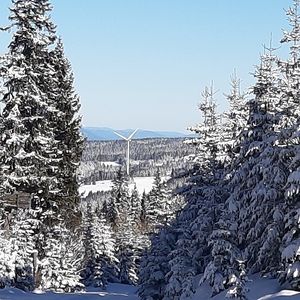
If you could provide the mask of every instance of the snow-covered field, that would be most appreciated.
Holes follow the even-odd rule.
[[[66,300],[87,300],[100,299],[100,297],[106,300],[138,300],[138,296],[135,294],[136,290],[136,287],[119,284],[110,284],[106,290],[98,289],[91,289],[86,292],[71,294],[66,294],[47,292],[42,294],[36,293],[26,293],[17,289],[13,289],[7,288],[0,291],[0,300],[8,299],[15,300]],[[250,290],[248,294],[248,300],[289,300],[300,299],[300,293],[285,289],[281,289],[276,280],[265,279],[258,276],[251,276],[253,281],[248,283]],[[196,300],[221,300],[226,299],[226,292],[223,292],[212,298],[210,296],[210,288],[206,282],[202,286],[198,287],[197,291],[193,299]]]
[[[95,185],[82,185],[79,189],[80,194],[84,194],[82,195],[85,196],[91,191],[95,193],[98,191],[108,191],[111,189],[112,185],[112,181],[110,180],[105,180],[103,181],[97,181]],[[134,183],[130,183],[129,186],[129,190],[131,190],[134,188],[134,184],[136,185],[137,189],[141,195],[144,191],[147,193],[151,190],[153,185],[154,179],[154,177],[133,177]],[[166,176],[161,179],[166,180]]]

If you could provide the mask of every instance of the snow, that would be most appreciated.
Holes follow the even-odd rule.
[[[264,278],[260,277],[260,275],[254,275],[249,277],[251,281],[245,285],[249,288],[249,292],[245,295],[248,297],[248,300],[266,300],[270,299],[279,300],[287,300],[300,299],[300,292],[284,289],[281,287],[276,279],[272,279]],[[217,295],[211,298],[211,289],[207,282],[198,287],[197,291],[193,299],[196,300],[205,300],[209,299],[214,300],[220,300],[229,299],[226,296],[227,291],[224,291]]]
[[[106,166],[111,166],[120,167],[120,164],[115,162],[108,161],[106,162],[101,163]]]
[[[85,197],[90,192],[95,193],[98,191],[108,191],[111,189],[112,185],[112,181],[110,180],[104,180],[102,181],[97,181],[96,184],[92,185],[83,185],[79,187],[79,193],[84,195]]]
[[[87,196],[90,192],[95,193],[98,191],[108,191],[111,189],[112,185],[112,181],[110,180],[104,180],[102,181],[97,181],[95,185],[82,185],[79,189],[79,193],[83,195],[83,196]],[[138,191],[141,195],[145,190],[145,193],[149,193],[153,186],[154,181],[154,177],[134,177],[133,180],[134,182],[129,183],[129,188],[130,192],[134,187],[134,183],[135,184]],[[170,177],[162,177],[162,180],[166,180]]]
[[[56,300],[87,300],[100,299],[99,297],[105,300],[138,300],[138,296],[136,294],[137,287],[119,284],[109,284],[106,290],[99,288],[95,288],[89,289],[85,292],[71,293],[55,293],[51,292],[39,293],[27,293],[14,288],[7,288],[0,290],[0,300],[6,299],[15,300],[23,299],[26,300]],[[258,274],[250,277],[251,281],[246,285],[250,288],[250,292],[247,294],[248,300],[289,300],[300,299],[300,292],[284,289],[281,288],[275,279],[261,278]],[[226,291],[223,292],[211,298],[211,289],[207,282],[206,282],[199,286],[196,293],[192,299],[196,300],[220,300],[226,299]]]
[[[288,260],[294,257],[296,252],[298,251],[299,247],[299,246],[295,244],[291,244],[287,246],[282,252],[282,259]]]
[[[13,288],[6,288],[0,291],[0,300],[8,299],[13,300],[18,300],[22,299],[27,300],[55,300],[53,299],[62,300],[87,300],[100,299],[100,297],[106,300],[137,300],[138,296],[135,294],[136,290],[136,287],[119,284],[110,284],[106,291],[100,288],[96,289],[91,289],[85,292],[71,293],[56,293],[52,292],[38,293],[40,292],[34,293],[24,292],[20,290]]]

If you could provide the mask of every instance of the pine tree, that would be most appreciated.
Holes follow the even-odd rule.
[[[132,191],[131,190],[130,201],[130,213],[129,211],[130,217],[130,221],[131,219],[133,223],[132,225],[137,228],[138,227],[140,226],[140,222],[141,206],[141,201],[139,193],[135,184],[134,187]]]
[[[149,202],[149,194],[148,196],[145,192],[145,190],[142,195],[141,202],[141,210],[139,218],[140,218],[140,228],[141,232],[149,232],[150,228],[149,219],[147,215],[147,205]]]
[[[226,191],[221,182],[222,176],[224,172],[224,160],[225,154],[222,144],[222,127],[216,112],[216,103],[213,98],[214,94],[213,89],[205,88],[203,95],[203,102],[198,106],[203,115],[203,123],[195,126],[190,129],[199,135],[199,139],[193,140],[197,147],[197,153],[194,158],[195,164],[190,177],[188,185],[184,193],[187,203],[184,209],[178,217],[179,232],[181,232],[177,238],[177,248],[172,251],[170,255],[171,259],[169,263],[171,267],[171,271],[168,275],[168,282],[165,295],[166,299],[180,299],[180,297],[190,297],[194,292],[193,281],[196,275],[203,273],[211,258],[211,245],[208,244],[208,239],[212,232],[222,210],[226,195]]]
[[[48,47],[52,45],[55,39],[55,26],[51,23],[47,14],[52,10],[48,1],[26,1],[14,0],[9,19],[13,22],[11,27],[16,29],[9,47],[9,51],[1,58],[0,76],[4,79],[4,92],[1,100],[5,104],[2,114],[2,148],[3,154],[1,163],[2,179],[1,187],[5,193],[12,193],[18,190],[33,195],[33,206],[47,206],[46,195],[50,185],[57,181],[49,171],[48,166],[55,149],[53,130],[49,130],[46,117],[47,112],[56,109],[47,103],[47,96],[44,91],[45,79],[44,74],[48,74],[54,71],[51,65],[47,62],[49,58],[49,52]]]
[[[218,219],[215,223],[213,230],[208,239],[208,244],[211,248],[211,258],[205,269],[205,271],[201,279],[200,284],[207,279],[212,287],[212,295],[216,294],[233,284],[240,282],[238,268],[238,259],[240,255],[236,239],[236,232],[237,226],[233,214],[229,210],[228,205],[225,201],[219,213]],[[240,82],[235,73],[231,78],[231,92],[227,97],[230,107],[229,111],[222,114],[223,121],[222,128],[222,139],[219,146],[224,152],[224,159],[223,163],[224,171],[220,178],[219,184],[223,186],[227,186],[227,175],[230,169],[230,162],[236,157],[239,146],[236,142],[238,137],[245,127],[248,115],[245,95],[240,92]],[[224,200],[228,192],[224,188]]]
[[[31,251],[23,251],[18,258],[21,262],[16,274],[16,283],[23,288],[29,289],[39,285],[42,268],[38,263],[47,258],[46,247],[50,231],[61,223],[58,211],[63,215],[69,226],[74,228],[77,224],[69,224],[74,217],[74,210],[79,201],[75,171],[78,165],[83,145],[83,141],[79,130],[80,120],[76,115],[79,108],[78,98],[73,89],[73,79],[70,65],[64,57],[61,42],[54,48],[56,39],[55,26],[50,20],[50,13],[52,9],[49,0],[36,1],[32,0],[13,0],[13,5],[9,19],[12,24],[8,27],[13,30],[12,40],[8,47],[8,52],[1,57],[0,76],[3,82],[3,92],[0,100],[4,105],[0,125],[1,146],[0,188],[2,194],[25,194],[31,202],[30,219],[20,224],[21,228],[28,226],[29,221],[36,225],[29,230],[31,239],[32,247]],[[74,270],[66,263],[69,271]],[[71,278],[66,271],[65,276]],[[16,241],[15,245],[20,246]],[[28,243],[24,242],[27,248]]]
[[[148,200],[146,211],[147,218],[150,226],[153,230],[162,225],[170,223],[171,220],[174,214],[174,210],[172,206],[172,201],[171,197],[170,192],[167,187],[165,182],[163,182],[160,173],[159,169],[157,169],[154,179],[153,186],[150,192],[149,192],[147,200]]]
[[[112,228],[117,231],[118,226],[122,226],[122,221],[125,221],[130,206],[129,199],[128,183],[124,176],[124,173],[120,167],[117,172],[115,177],[112,182],[113,185],[111,191],[109,200],[106,204],[106,218],[110,225],[111,224]]]
[[[285,187],[284,223],[284,235],[282,239],[281,254],[283,269],[279,279],[281,283],[289,282],[292,288],[298,290],[300,289],[299,262],[299,255],[297,250],[300,242],[299,219],[299,167],[300,163],[299,156],[299,146],[300,142],[299,135],[300,113],[299,109],[300,97],[299,92],[300,80],[299,71],[300,64],[299,47],[300,35],[299,26],[300,14],[299,12],[300,0],[294,0],[294,5],[286,11],[291,27],[291,32],[283,31],[284,36],[281,43],[290,43],[290,57],[287,61],[280,60],[279,65],[283,74],[281,83],[282,93],[281,101],[282,113],[282,127],[278,143],[281,148],[281,152],[280,157],[289,172]]]
[[[8,51],[1,59],[0,75],[4,83],[4,89],[1,100],[5,105],[2,112],[1,137],[3,154],[1,167],[2,179],[1,187],[4,193],[22,192],[31,195],[33,208],[40,208],[43,212],[47,211],[47,216],[43,217],[45,223],[52,224],[55,213],[59,210],[61,215],[65,209],[64,217],[74,218],[74,210],[79,202],[78,187],[76,172],[83,147],[83,139],[80,132],[80,119],[77,115],[79,108],[79,100],[73,88],[73,76],[69,62],[65,59],[61,41],[52,49],[56,40],[54,24],[50,20],[49,14],[52,8],[48,0],[36,1],[26,1],[14,0],[9,19],[12,23],[10,28],[15,29]],[[51,217],[49,211],[53,212]]]
[[[146,251],[142,258],[140,266],[139,279],[139,283],[138,294],[141,300],[158,300],[163,299],[167,283],[166,276],[170,269],[168,264],[169,260],[168,256],[175,247],[175,234],[171,227],[166,226],[166,227],[161,228],[158,232],[153,234],[151,238],[151,245]]]
[[[231,190],[231,195],[228,200],[230,212],[236,215],[237,226],[239,230],[237,238],[241,249],[246,256],[248,269],[252,272],[261,271],[275,275],[278,268],[278,258],[279,242],[282,231],[281,221],[278,217],[282,208],[283,187],[285,183],[285,169],[279,157],[279,149],[276,144],[278,137],[280,118],[279,114],[280,100],[279,72],[276,66],[277,57],[273,55],[270,48],[270,53],[261,56],[261,63],[254,75],[257,79],[257,83],[253,86],[252,91],[254,98],[249,101],[249,116],[247,125],[239,138],[239,153],[231,167],[233,171],[230,184]]]
[[[73,292],[82,288],[83,286],[80,282],[79,270],[83,257],[82,244],[79,236],[67,229],[63,223],[59,223],[51,228],[51,232],[46,232],[44,239],[45,239],[43,247],[45,254],[39,264],[39,270],[41,279],[38,288],[42,290],[51,290],[57,292]]]
[[[84,217],[83,227],[84,231],[84,243],[85,253],[83,261],[83,271],[81,272],[82,280],[85,286],[99,286],[106,287],[108,282],[117,282],[118,270],[118,261],[115,255],[115,240],[111,228],[105,224],[105,220],[101,215],[99,216],[93,211],[90,204],[88,204]]]
[[[39,285],[40,275],[38,270],[37,257],[38,249],[41,243],[36,233],[39,231],[41,224],[36,218],[37,212],[33,210],[23,211],[20,210],[15,213],[12,224],[10,224],[10,241],[12,246],[12,250],[15,254],[15,259],[14,263],[15,267],[15,271],[14,286],[24,290],[33,290]]]
[[[230,92],[226,97],[228,101],[229,105],[229,110],[224,112],[221,116],[223,120],[223,135],[224,139],[223,144],[225,148],[225,151],[228,157],[227,159],[230,165],[231,160],[236,156],[238,150],[238,146],[237,139],[243,130],[246,125],[249,113],[248,109],[247,102],[246,94],[241,92],[241,80],[237,76],[235,71],[231,78],[231,88]]]
[[[57,204],[59,210],[71,227],[75,227],[79,225],[80,219],[80,214],[76,211],[80,198],[78,192],[78,181],[76,175],[83,149],[84,144],[84,140],[80,131],[81,123],[81,118],[77,115],[80,107],[78,95],[74,92],[73,82],[74,80],[70,64],[65,57],[62,42],[60,38],[55,48],[50,54],[51,63],[55,72],[55,82],[45,91],[48,95],[48,101],[55,107],[55,111],[49,112],[49,122],[54,132],[54,138],[56,142],[57,151],[56,155],[59,157],[52,164],[56,171],[56,177],[58,181],[57,187],[52,192],[53,199]]]
[[[8,221],[8,217],[1,208],[0,229],[1,227],[0,234],[0,242],[1,246],[0,253],[0,288],[2,288],[14,286],[15,273],[15,269],[16,253],[17,252],[13,251],[12,242],[9,236],[7,231]]]
[[[137,204],[131,201],[136,201],[136,194],[130,197],[128,187],[128,182],[124,175],[123,170],[120,168],[115,176],[110,194],[110,198],[103,209],[107,221],[111,226],[114,233],[115,243],[116,241],[115,255],[118,261],[118,280],[123,283],[128,284],[136,284],[138,279],[137,272],[141,253],[141,247],[145,246],[145,241],[140,232],[139,224],[138,220]]]

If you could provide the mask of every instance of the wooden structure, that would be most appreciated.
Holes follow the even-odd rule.
[[[10,211],[13,209],[27,209],[31,208],[31,194],[26,193],[22,192],[16,192],[12,194],[5,194],[0,196],[0,206],[4,208],[5,210]]]

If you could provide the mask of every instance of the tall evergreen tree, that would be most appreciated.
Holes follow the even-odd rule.
[[[174,216],[174,210],[172,206],[172,201],[171,197],[170,192],[167,187],[165,182],[162,180],[159,169],[157,169],[154,179],[153,186],[151,190],[148,195],[147,202],[146,213],[146,217],[149,223],[149,224],[153,231],[157,231],[158,227],[169,223]]]
[[[40,280],[38,288],[45,290],[51,290],[57,292],[73,292],[79,289],[82,289],[83,285],[80,281],[79,271],[83,257],[82,241],[79,236],[67,229],[63,223],[55,224],[51,229],[51,231],[46,233],[43,249],[45,254],[39,264]]]
[[[300,243],[299,218],[299,197],[300,159],[299,154],[300,148],[300,138],[299,134],[300,120],[300,112],[299,108],[300,98],[299,90],[300,84],[300,57],[299,53],[300,31],[300,0],[294,0],[294,5],[287,10],[287,14],[291,27],[291,31],[283,31],[284,36],[281,43],[290,43],[290,56],[286,61],[280,60],[279,65],[283,74],[281,83],[282,91],[281,104],[282,110],[282,127],[278,143],[281,148],[281,152],[280,157],[288,170],[288,176],[285,188],[284,225],[284,234],[281,247],[282,251],[281,255],[283,266],[283,271],[280,276],[280,283],[289,282],[293,289],[300,290],[299,261],[299,255],[298,250]]]
[[[224,171],[223,167],[224,159],[224,152],[221,146],[222,136],[220,136],[222,127],[216,109],[216,103],[214,99],[214,93],[212,88],[205,88],[203,95],[203,102],[198,106],[203,115],[203,123],[195,126],[189,129],[200,135],[194,142],[197,147],[197,153],[195,156],[195,165],[190,179],[189,186],[185,192],[187,204],[177,219],[180,227],[179,234],[177,238],[177,248],[173,250],[170,255],[171,259],[169,263],[171,267],[168,277],[168,283],[165,294],[165,299],[180,299],[180,297],[190,297],[194,292],[192,283],[196,275],[203,273],[211,257],[211,245],[208,244],[208,239],[213,230],[215,224],[221,211],[225,196],[224,188],[221,183],[222,175]]]
[[[128,182],[124,175],[123,170],[119,168],[112,182],[112,188],[110,194],[110,198],[106,205],[106,218],[107,220],[114,230],[118,231],[118,227],[122,226],[123,222],[126,222],[126,218],[129,211],[130,204],[130,200],[128,186]]]
[[[50,185],[56,182],[55,176],[48,167],[56,148],[54,140],[53,130],[49,128],[46,115],[48,111],[56,110],[54,106],[48,104],[48,98],[45,92],[45,74],[54,73],[53,67],[49,64],[49,47],[55,42],[55,26],[51,23],[47,14],[52,10],[48,1],[26,1],[14,0],[9,19],[12,21],[11,28],[16,28],[8,51],[1,59],[0,75],[4,81],[4,92],[1,99],[5,106],[2,113],[3,121],[1,135],[2,146],[1,169],[2,173],[1,186],[5,193],[11,193],[15,191],[21,191],[33,195],[33,206],[49,206],[46,202],[46,195]]]
[[[1,124],[0,128],[1,144],[0,188],[2,194],[27,195],[27,200],[31,200],[30,220],[37,226],[31,228],[32,235],[31,253],[36,253],[37,257],[33,258],[25,250],[22,254],[28,263],[29,269],[32,267],[33,286],[37,286],[37,270],[42,270],[42,266],[38,264],[47,257],[46,248],[50,230],[60,224],[60,213],[69,226],[76,227],[70,223],[74,217],[74,210],[79,201],[77,180],[75,174],[79,161],[83,145],[83,140],[79,131],[80,119],[77,115],[79,107],[78,97],[74,91],[73,84],[73,78],[70,65],[64,57],[61,41],[56,45],[55,25],[50,20],[51,5],[49,0],[12,0],[13,5],[9,18],[13,35],[12,40],[8,47],[8,52],[0,58],[0,76],[3,83],[3,92],[0,100],[4,105],[1,117]],[[22,269],[18,277],[23,278]],[[29,226],[24,221],[22,226]]]
[[[140,267],[139,278],[139,283],[138,294],[141,300],[159,300],[163,299],[165,291],[167,284],[167,280],[166,276],[170,269],[168,264],[169,260],[168,256],[175,247],[175,234],[171,227],[167,226],[160,229],[158,232],[153,234],[151,238],[151,245],[146,251],[141,261]]]
[[[81,119],[78,113],[80,107],[79,98],[74,89],[73,84],[74,79],[70,63],[65,57],[62,42],[60,38],[55,48],[50,54],[51,63],[55,72],[55,80],[51,86],[47,86],[48,101],[55,107],[55,111],[49,112],[49,120],[50,126],[53,130],[57,149],[56,155],[57,157],[53,164],[58,182],[56,189],[52,189],[52,194],[53,200],[57,203],[60,213],[71,227],[75,227],[79,225],[80,215],[76,210],[80,199],[78,191],[78,180],[76,175],[76,171],[79,165],[84,145],[84,140],[80,131],[81,123]]]
[[[10,226],[10,239],[13,251],[15,254],[15,271],[14,286],[24,290],[33,290],[39,285],[40,275],[38,268],[37,255],[37,250],[44,241],[41,241],[36,233],[39,231],[41,224],[36,218],[37,211],[32,210],[24,211],[19,210],[15,214],[12,223]]]
[[[88,204],[83,218],[84,240],[84,244],[85,252],[83,262],[83,269],[81,273],[82,281],[86,286],[101,286],[105,288],[109,282],[117,282],[118,271],[118,261],[115,255],[115,250],[116,244],[111,227],[105,223],[105,220],[102,215],[98,216],[92,209],[91,205]]]
[[[14,7],[10,9],[12,14],[8,17],[12,23],[10,26],[14,31],[12,40],[8,47],[9,51],[1,58],[0,74],[4,83],[4,90],[1,100],[4,104],[2,115],[1,138],[2,143],[1,186],[3,193],[14,193],[22,192],[32,196],[32,208],[38,208],[47,213],[44,217],[44,223],[52,224],[50,210],[53,218],[57,210],[68,219],[74,218],[73,210],[79,202],[78,185],[75,172],[78,165],[83,147],[83,139],[80,132],[80,119],[77,115],[79,108],[79,100],[73,88],[73,77],[70,65],[64,56],[62,44],[59,40],[56,47],[52,49],[56,40],[54,24],[50,20],[51,7],[49,0],[35,1],[29,0],[25,1],[13,0]]]

